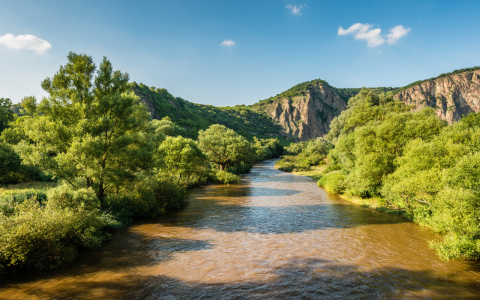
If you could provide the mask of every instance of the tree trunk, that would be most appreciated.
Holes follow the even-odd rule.
[[[99,183],[99,185],[97,197],[98,197],[101,204],[103,204],[105,196],[105,193],[103,180],[102,179]]]

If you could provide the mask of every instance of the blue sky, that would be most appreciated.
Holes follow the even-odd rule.
[[[25,96],[34,95],[40,98],[46,95],[40,86],[42,80],[53,75],[65,62],[69,51],[89,54],[99,64],[103,56],[107,56],[115,68],[129,73],[132,81],[169,90],[174,95],[193,102],[218,106],[251,104],[279,93],[298,83],[319,78],[325,80],[335,87],[352,87],[401,86],[457,69],[480,65],[480,24],[478,20],[480,1],[293,1],[275,0],[210,1],[206,0],[144,1],[46,1],[0,0],[0,97],[9,97],[15,103]]]

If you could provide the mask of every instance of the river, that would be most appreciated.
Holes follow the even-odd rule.
[[[399,217],[352,204],[317,187],[315,182],[309,178],[282,172],[273,168],[274,160],[258,164],[239,184],[206,186],[194,190],[187,208],[160,219],[137,222],[116,232],[110,242],[96,252],[83,253],[74,264],[62,270],[22,275],[3,281],[0,287],[0,299],[289,299],[480,299],[480,263],[457,260],[443,262],[428,246],[428,242],[440,237],[429,230]]]

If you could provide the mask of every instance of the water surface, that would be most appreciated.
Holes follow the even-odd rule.
[[[399,217],[354,205],[317,187],[315,182],[308,178],[278,171],[273,168],[274,161],[267,161],[258,165],[240,183],[227,186],[214,185],[196,189],[191,196],[190,205],[185,209],[162,219],[138,222],[115,233],[112,240],[99,251],[82,254],[75,264],[63,270],[36,274],[28,274],[2,282],[0,290],[0,299],[271,299],[443,299],[480,299],[480,263],[459,260],[446,262],[439,260],[434,251],[428,248],[428,241],[440,238],[429,230]]]

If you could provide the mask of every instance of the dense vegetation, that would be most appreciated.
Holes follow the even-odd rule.
[[[393,99],[392,93],[378,95],[373,91],[365,89],[349,100],[349,108],[332,121],[327,140],[335,146],[328,154],[326,166],[321,170],[318,184],[333,193],[343,193],[368,199],[373,197],[380,198],[384,205],[403,213],[407,218],[431,228],[435,231],[443,234],[442,240],[432,242],[431,246],[436,249],[441,257],[445,259],[457,258],[480,259],[480,115],[472,114],[451,126],[439,119],[430,107],[414,112],[410,111],[410,107]]]
[[[259,136],[263,137],[272,136],[279,136],[281,131],[281,127],[273,122],[264,112],[255,110],[250,107],[243,105],[238,105],[234,107],[215,107],[211,105],[204,105],[192,103],[178,97],[176,98],[165,89],[160,89],[153,87],[148,87],[142,84],[133,83],[132,86],[137,95],[152,103],[155,111],[160,119],[167,116],[175,123],[179,126],[185,129],[184,135],[190,138],[196,139],[198,135],[198,131],[207,129],[211,125],[216,124],[220,124],[232,129],[243,136],[250,139],[254,136]],[[283,139],[284,144],[289,143]]]
[[[298,96],[305,96],[309,90],[315,86],[328,85],[326,81],[319,79],[309,81],[298,84],[291,88],[285,91],[267,99],[260,101],[252,106],[257,109],[269,104],[276,100],[284,98],[292,98]]]
[[[358,94],[362,89],[363,88],[334,88],[335,91],[346,101]],[[377,93],[377,94],[386,93],[397,89],[398,88],[386,87],[378,87],[376,88],[368,88],[371,90]]]
[[[325,164],[324,161],[328,152],[328,145],[326,141],[322,138],[316,138],[318,139],[305,141],[306,142],[292,143],[287,149],[287,153],[277,162],[275,166],[280,170],[288,172],[310,171],[313,166],[317,166]]]
[[[129,83],[129,75],[113,69],[111,64],[105,57],[98,68],[89,55],[70,53],[66,64],[52,77],[44,80],[41,86],[49,95],[38,103],[34,97],[25,97],[21,104],[23,117],[6,110],[12,104],[4,99],[1,113],[10,116],[1,134],[0,151],[0,185],[35,180],[55,180],[44,189],[11,190],[0,192],[0,275],[25,268],[48,269],[60,266],[73,260],[78,250],[98,248],[111,231],[133,218],[155,217],[167,211],[184,206],[189,188],[210,181],[226,183],[240,180],[239,175],[248,171],[252,165],[260,160],[280,156],[283,150],[278,139],[247,138],[222,125],[202,123],[202,108],[191,110],[181,124],[174,124],[173,119],[182,120],[175,110],[169,111],[173,115],[153,121],[144,105],[131,89],[140,87]],[[215,109],[225,120],[237,114],[242,115],[243,109],[232,111]],[[201,128],[198,141],[190,138],[195,135],[191,128]],[[170,95],[165,91],[160,91],[154,95]],[[192,108],[193,104],[183,101],[183,105]],[[190,127],[179,126],[190,121]]]

